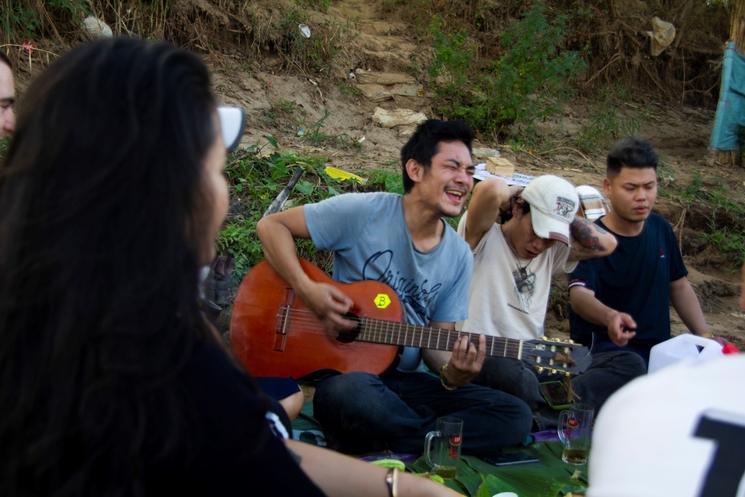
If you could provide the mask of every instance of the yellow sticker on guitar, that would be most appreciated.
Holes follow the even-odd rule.
[[[380,293],[376,295],[374,299],[374,303],[376,307],[381,309],[385,309],[391,304],[391,300],[389,296],[386,294]]]

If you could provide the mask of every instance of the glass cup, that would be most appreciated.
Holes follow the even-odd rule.
[[[594,412],[589,406],[578,404],[573,407],[560,412],[557,430],[559,438],[563,446],[562,459],[565,463],[576,465],[581,465],[587,463],[590,448],[592,428]]]
[[[457,462],[460,458],[462,440],[463,420],[452,416],[437,418],[436,426],[437,430],[427,433],[425,440],[425,457],[427,462],[432,469],[432,473],[436,474],[446,479],[455,477],[457,473]]]

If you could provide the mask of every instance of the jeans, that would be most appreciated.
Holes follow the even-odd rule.
[[[324,429],[331,447],[346,453],[360,453],[387,449],[399,452],[421,454],[426,433],[435,430],[437,417],[446,415],[463,419],[463,453],[483,456],[499,453],[503,447],[517,445],[524,441],[531,428],[532,414],[528,406],[518,398],[500,391],[475,385],[467,385],[452,391],[445,390],[437,377],[427,373],[391,371],[380,377],[366,373],[356,372],[339,375],[326,379],[319,384],[314,395],[314,415]]]
[[[591,365],[585,372],[572,379],[573,390],[582,403],[589,404],[597,411],[615,391],[636,377],[646,373],[646,364],[641,356],[633,352],[617,350],[612,351],[593,353]],[[521,398],[535,410],[544,407],[545,403],[539,389],[539,382],[544,378],[539,378],[531,367],[522,361],[515,359],[487,357],[481,372],[474,383],[495,388]]]

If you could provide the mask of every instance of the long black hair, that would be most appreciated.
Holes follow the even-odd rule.
[[[180,429],[189,421],[186,396],[172,385],[198,342],[217,340],[198,309],[198,267],[204,250],[210,200],[202,188],[204,159],[216,136],[215,103],[206,66],[193,54],[166,44],[118,38],[79,46],[56,61],[30,86],[20,105],[16,130],[0,172],[0,462],[0,495],[142,495],[142,460],[168,456]]]

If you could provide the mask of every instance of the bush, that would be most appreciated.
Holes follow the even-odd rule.
[[[530,125],[533,120],[545,117],[557,111],[558,103],[570,95],[570,81],[584,71],[585,65],[577,52],[560,50],[566,31],[564,16],[558,16],[552,24],[547,20],[543,3],[535,3],[523,19],[512,24],[500,37],[506,50],[501,56],[483,69],[472,69],[473,44],[463,32],[449,35],[442,32],[440,20],[432,23],[432,32],[435,57],[429,73],[435,77],[434,89],[440,105],[449,117],[466,119],[474,128],[486,133],[503,134],[510,125],[517,123]]]

